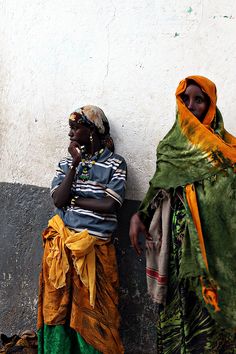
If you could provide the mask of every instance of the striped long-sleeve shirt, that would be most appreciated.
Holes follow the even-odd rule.
[[[85,181],[80,180],[79,176],[82,174],[83,167],[81,162],[77,168],[71,191],[73,197],[93,198],[100,199],[109,196],[116,200],[121,206],[124,198],[126,186],[127,172],[127,168],[125,160],[120,155],[112,153],[106,148],[93,166],[89,170],[89,179]],[[56,213],[62,218],[66,226],[80,232],[86,228],[90,234],[103,239],[108,239],[116,228],[117,224],[117,217],[115,212],[107,213],[100,213],[80,208],[76,206],[71,205],[61,209],[56,209]],[[51,189],[51,195],[55,190],[61,184],[72,163],[72,159],[71,156],[63,159],[59,162],[54,179],[53,178]]]

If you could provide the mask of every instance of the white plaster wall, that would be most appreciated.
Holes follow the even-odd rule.
[[[193,74],[205,75],[214,81],[218,88],[218,105],[224,116],[226,128],[236,134],[235,120],[236,104],[235,96],[236,90],[236,0],[231,0],[91,0],[0,0],[0,180],[4,182],[14,182],[49,187],[57,161],[67,152],[68,138],[67,116],[76,108],[89,103],[102,107],[109,118],[117,150],[121,154],[126,158],[129,169],[129,175],[127,199],[141,199],[146,191],[149,180],[155,170],[155,149],[158,142],[172,126],[175,118],[175,102],[174,95],[177,84],[183,77]]]

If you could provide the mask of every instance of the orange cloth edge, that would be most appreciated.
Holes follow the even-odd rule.
[[[193,221],[196,228],[199,240],[200,248],[207,272],[209,272],[209,268],[208,263],[203,235],[202,230],[199,212],[198,208],[197,199],[195,188],[193,184],[188,184],[185,188],[187,202],[191,213],[192,215]],[[206,304],[209,304],[213,306],[216,312],[221,310],[220,309],[218,303],[218,298],[217,291],[216,287],[207,287],[205,286],[203,281],[203,277],[200,277],[200,280],[202,288],[202,292],[203,298]]]
[[[201,251],[203,258],[207,271],[209,271],[208,263],[207,259],[206,252],[203,235],[202,231],[200,218],[198,208],[196,194],[195,189],[193,184],[188,184],[185,189],[186,193],[187,202],[191,212],[192,216],[198,235],[200,246]]]

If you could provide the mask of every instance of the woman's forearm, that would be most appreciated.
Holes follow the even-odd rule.
[[[106,197],[101,199],[87,198],[79,198],[79,197],[75,199],[75,205],[81,208],[89,210],[100,213],[110,213],[114,212],[118,208],[119,204],[117,201],[112,198],[108,196]]]
[[[66,206],[70,204],[71,196],[72,198],[71,191],[72,183],[73,183],[76,170],[76,169],[77,168],[74,167],[70,168],[63,181],[57,188],[52,195],[54,203],[57,208],[61,208]]]

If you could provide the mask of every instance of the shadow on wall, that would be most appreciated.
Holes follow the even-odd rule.
[[[42,252],[41,231],[47,226],[47,222],[53,212],[53,206],[49,193],[49,189],[25,185],[0,183],[0,203],[1,207],[0,226],[0,309],[0,332],[9,335],[17,334],[27,329],[35,329],[36,321],[38,276],[40,269]],[[119,214],[119,226],[114,241],[116,247],[119,272],[120,276],[120,310],[122,318],[121,331],[126,353],[139,354],[156,353],[156,337],[155,326],[156,316],[155,307],[146,294],[145,267],[145,256],[137,257],[130,245],[128,233],[130,216],[137,210],[139,202],[126,200]]]

